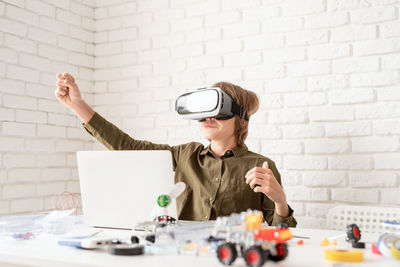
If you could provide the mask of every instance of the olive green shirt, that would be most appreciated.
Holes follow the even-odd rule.
[[[268,161],[268,165],[277,180],[281,185],[281,177],[273,161],[261,155],[248,151],[247,147],[236,147],[228,151],[220,158],[214,156],[209,146],[205,147],[200,143],[195,142],[174,146],[163,144],[157,144],[147,141],[135,140],[111,123],[106,120],[96,112],[89,122],[83,125],[88,132],[109,149],[114,150],[169,150],[172,154],[175,176],[175,183],[180,181],[186,183],[186,189],[177,199],[178,219],[200,221],[214,219],[220,216],[226,216],[234,212],[238,213],[250,209],[262,211],[265,219],[269,225],[276,225],[280,223],[286,223],[291,227],[295,227],[297,223],[293,216],[293,210],[289,207],[290,216],[283,218],[276,213],[274,202],[262,193],[255,193],[246,182],[245,174],[253,167],[262,165],[264,161]]]

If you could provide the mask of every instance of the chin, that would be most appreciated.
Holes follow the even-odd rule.
[[[203,131],[203,137],[208,140],[209,140],[213,139],[214,136],[210,134],[204,133]]]
[[[215,134],[211,133],[212,132],[205,130],[207,129],[203,129],[202,134],[203,132],[203,137],[209,140],[213,139],[215,136]]]

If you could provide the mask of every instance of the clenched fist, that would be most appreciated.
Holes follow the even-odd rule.
[[[71,110],[85,123],[89,122],[95,113],[95,111],[83,100],[82,96],[73,76],[68,73],[58,73],[57,78],[55,94],[58,100],[65,106]]]
[[[57,89],[55,90],[55,94],[58,100],[64,105],[70,109],[74,109],[82,100],[82,96],[73,76],[68,73],[58,73],[57,76]]]

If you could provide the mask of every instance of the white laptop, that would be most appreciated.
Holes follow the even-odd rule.
[[[174,184],[174,177],[172,156],[170,151],[160,150],[142,150],[140,151],[81,151],[77,152],[78,169],[81,189],[83,213],[88,224],[95,227],[103,227],[133,229],[137,223],[152,220],[151,215],[152,210],[157,204],[157,197],[161,194],[168,194]],[[168,209],[169,215],[176,218],[176,201],[173,201]]]

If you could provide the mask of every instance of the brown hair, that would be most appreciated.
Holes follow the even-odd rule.
[[[259,106],[259,101],[257,96],[254,92],[244,89],[241,87],[228,82],[218,82],[213,85],[213,87],[218,87],[226,93],[230,95],[235,102],[243,108],[246,113],[250,116],[258,110]],[[248,135],[248,121],[241,118],[237,115],[235,115],[235,135],[238,146],[242,147],[245,145],[244,143]]]

